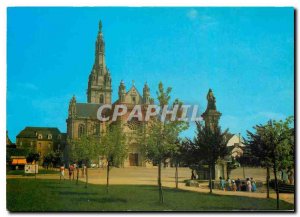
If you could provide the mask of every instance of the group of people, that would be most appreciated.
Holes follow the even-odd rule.
[[[76,164],[70,164],[68,168],[69,180],[74,180],[74,175],[76,170],[79,174],[79,169],[80,169],[78,165]],[[63,164],[60,168],[60,179],[65,179],[65,168]],[[83,178],[86,172],[86,166],[84,165],[82,165],[81,176]]]
[[[255,180],[251,177],[252,178],[247,178],[246,181],[243,181],[238,178],[237,180],[231,180],[228,176],[228,179],[226,180],[221,177],[220,178],[220,189],[224,191],[242,191],[255,192],[257,189]]]

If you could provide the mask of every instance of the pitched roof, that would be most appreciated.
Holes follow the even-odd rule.
[[[97,119],[97,112],[99,107],[104,104],[85,103],[76,103],[76,113],[77,117],[82,118],[88,118]]]
[[[136,85],[132,85],[132,86],[126,93],[127,96],[131,91],[135,91],[140,97],[142,97],[138,90],[135,86]]]
[[[61,133],[59,129],[54,127],[25,127],[17,136],[17,138],[34,138],[38,135],[35,134],[42,134],[44,139],[45,138],[48,134],[57,135]]]
[[[11,145],[12,143],[9,137],[8,136],[8,131],[6,131],[6,145]]]

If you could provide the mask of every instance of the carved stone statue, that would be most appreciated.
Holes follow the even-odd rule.
[[[207,95],[207,102],[208,100],[207,110],[216,110],[216,102],[215,98],[211,89],[209,89],[209,91]]]

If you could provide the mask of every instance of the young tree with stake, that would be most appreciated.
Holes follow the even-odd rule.
[[[144,127],[144,131],[141,136],[142,140],[144,154],[147,160],[157,164],[158,168],[158,182],[159,200],[160,204],[164,202],[163,192],[161,178],[161,170],[162,164],[166,159],[171,158],[173,153],[174,153],[178,150],[178,146],[175,144],[178,140],[180,132],[184,131],[188,128],[188,124],[186,122],[175,120],[170,120],[170,117],[168,116],[163,117],[163,109],[165,105],[168,105],[170,98],[171,88],[164,89],[162,82],[160,82],[157,93],[157,99],[159,104],[158,109],[158,116],[153,118],[148,122],[146,127]],[[178,100],[174,100],[173,107],[180,104]]]
[[[106,159],[107,165],[107,179],[106,188],[107,194],[109,191],[109,175],[111,167],[115,166],[119,166],[122,165],[127,155],[126,135],[123,131],[122,127],[121,126],[121,122],[117,121],[112,124],[108,126],[106,132],[103,132],[101,137],[100,140],[100,145],[97,149],[97,153]]]

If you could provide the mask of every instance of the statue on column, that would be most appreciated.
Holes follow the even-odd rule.
[[[211,89],[209,89],[209,91],[207,95],[207,99],[208,103],[207,110],[216,110],[216,100]]]

